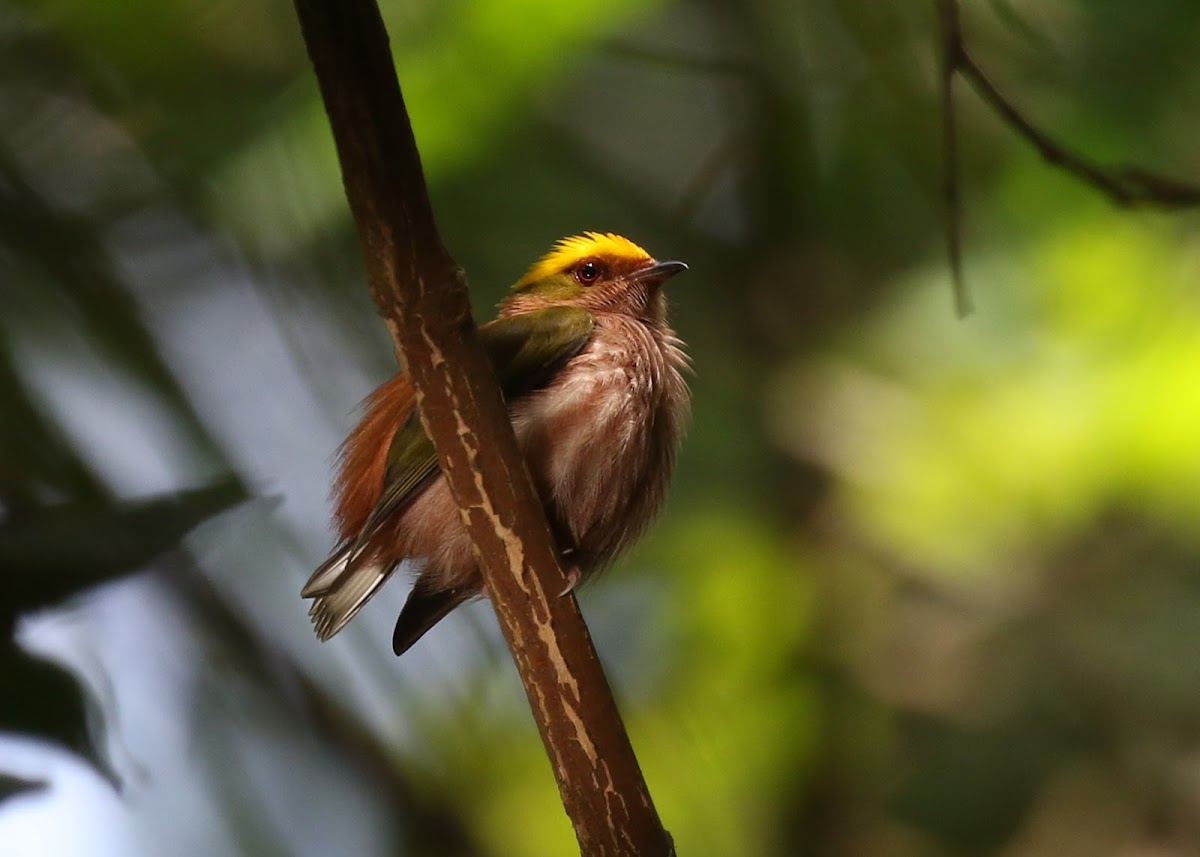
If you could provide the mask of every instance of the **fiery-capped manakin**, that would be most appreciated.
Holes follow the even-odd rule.
[[[659,262],[626,237],[591,232],[562,240],[517,281],[499,307],[497,319],[480,327],[479,336],[500,382],[515,433],[551,525],[571,585],[609,563],[641,535],[662,506],[690,410],[690,393],[682,375],[689,365],[682,343],[667,323],[663,283],[687,268],[682,262]],[[403,373],[381,385],[367,400],[364,416],[342,446],[334,493],[339,545],[303,588],[318,637],[324,641],[342,629],[404,559],[413,559],[420,572],[394,629],[393,648],[399,656],[456,606],[484,591],[466,530],[417,413],[413,388]]]

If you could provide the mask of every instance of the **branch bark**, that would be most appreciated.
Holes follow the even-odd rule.
[[[583,855],[673,855],[672,841],[660,822],[574,596],[555,596],[567,587],[540,502],[529,479],[491,369],[477,341],[463,273],[444,246],[433,215],[414,138],[396,76],[383,23],[374,0],[295,0],[301,28],[331,123],[346,190],[364,254],[371,293],[414,384],[423,421],[473,541],[488,592],[516,664]]]

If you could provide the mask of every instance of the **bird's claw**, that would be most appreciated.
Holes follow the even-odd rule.
[[[571,593],[579,583],[581,578],[581,572],[578,566],[573,566],[566,570],[567,586],[559,593],[559,597],[563,597]]]

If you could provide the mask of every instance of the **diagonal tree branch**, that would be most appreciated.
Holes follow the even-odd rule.
[[[978,93],[1012,129],[1034,146],[1048,163],[1073,175],[1108,196],[1113,203],[1122,207],[1151,206],[1168,209],[1200,206],[1200,186],[1180,181],[1136,166],[1106,167],[1093,163],[1084,156],[1050,137],[1025,116],[1016,105],[1002,93],[968,53],[960,49],[959,71]]]
[[[415,387],[423,421],[476,548],[487,589],[521,677],[583,855],[670,855],[674,850],[657,814],[574,596],[554,596],[566,587],[542,508],[525,469],[495,379],[476,338],[463,274],[443,245],[432,212],[416,146],[390,54],[386,33],[375,0],[294,0],[301,27],[331,123],[347,194],[363,248],[371,292]]]
[[[947,215],[947,244],[959,315],[969,312],[969,301],[962,282],[961,241],[961,184],[952,90],[953,78],[959,74],[1011,129],[1035,148],[1047,163],[1070,174],[1104,194],[1116,205],[1124,207],[1146,206],[1167,209],[1180,209],[1200,206],[1200,185],[1184,182],[1135,166],[1108,167],[1095,163],[1079,152],[1056,140],[1040,128],[1010,99],[1004,95],[968,51],[962,31],[959,0],[935,0],[940,32],[941,57],[940,96],[943,121],[943,170]]]

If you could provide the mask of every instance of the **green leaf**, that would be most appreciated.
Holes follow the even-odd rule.
[[[46,789],[46,782],[27,779],[0,772],[0,804],[10,798]]]
[[[232,480],[142,502],[82,503],[43,509],[12,516],[0,526],[0,633],[8,635],[20,614],[51,606],[84,590],[141,569],[153,558],[175,546],[184,535],[204,520],[246,498],[242,484]]]
[[[0,529],[0,672],[0,731],[17,733],[48,741],[78,753],[111,780],[113,776],[89,736],[87,704],[78,682],[65,669],[26,653],[10,636],[18,615],[53,605],[88,588],[142,568],[155,557],[176,546],[186,533],[208,518],[245,498],[245,491],[239,482],[230,481],[141,502],[79,503],[12,516]]]
[[[110,781],[114,781],[114,775],[90,738],[88,707],[77,680],[61,667],[30,655],[10,639],[0,643],[0,716],[0,732],[14,733],[51,743],[78,754],[90,763]],[[0,780],[0,800],[13,794],[6,791],[4,782]]]

